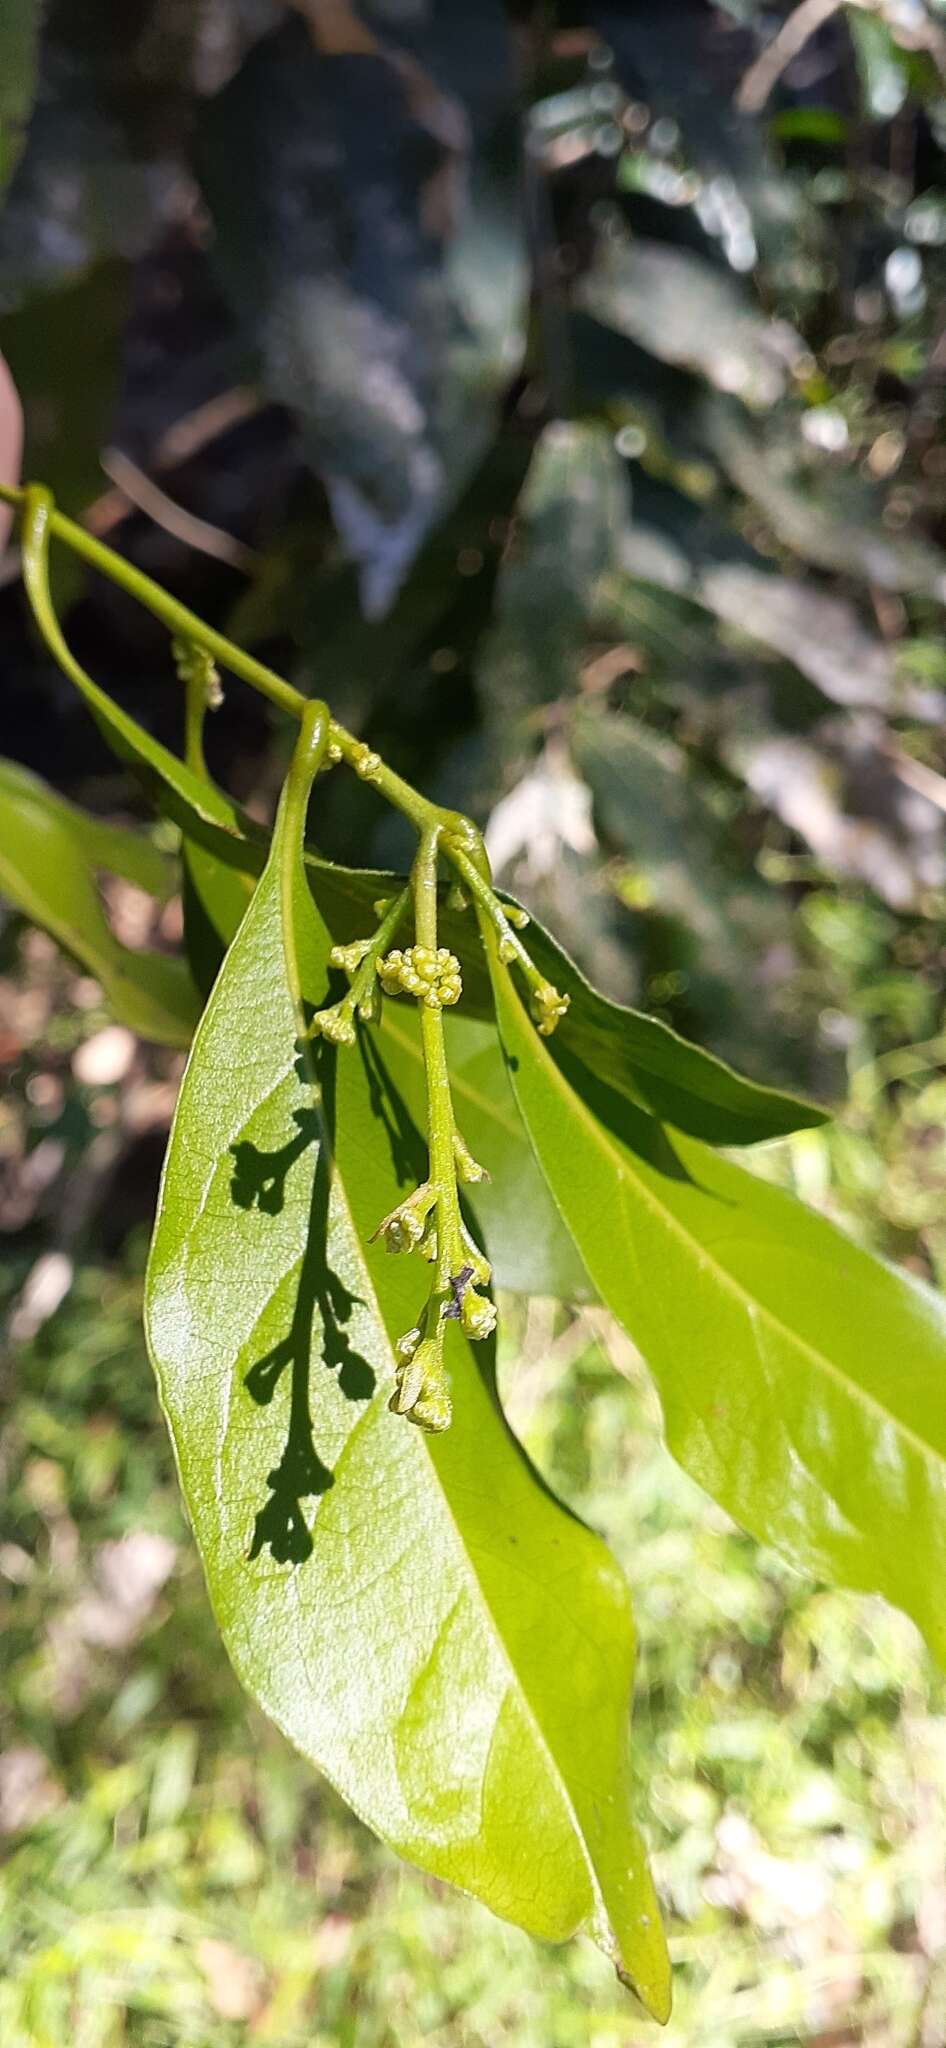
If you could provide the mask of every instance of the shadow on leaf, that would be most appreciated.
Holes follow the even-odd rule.
[[[312,1552],[312,1535],[301,1503],[324,1494],[333,1483],[333,1474],[315,1449],[311,1403],[311,1365],[314,1339],[324,1366],[336,1372],[342,1394],[354,1403],[370,1400],[377,1380],[372,1366],[354,1349],[346,1328],[357,1300],[330,1265],[328,1251],[329,1196],[334,1133],[335,1087],[335,1048],[306,1046],[299,1061],[310,1084],[317,1078],[321,1088],[321,1107],[293,1111],[296,1135],[270,1154],[243,1140],[233,1145],[232,1198],[237,1206],[277,1216],[284,1206],[289,1173],[311,1144],[318,1145],[306,1237],[289,1333],[250,1367],[244,1381],[251,1398],[262,1407],[270,1404],[286,1371],[289,1375],[289,1418],[284,1452],[267,1477],[269,1496],[256,1517],[249,1557],[254,1558],[267,1546],[278,1563],[303,1563]]]
[[[425,1150],[407,1106],[392,1079],[384,1059],[377,1034],[373,1031],[362,1031],[359,1035],[359,1046],[368,1087],[371,1112],[382,1125],[389,1144],[392,1165],[399,1187],[417,1184],[426,1176]]]

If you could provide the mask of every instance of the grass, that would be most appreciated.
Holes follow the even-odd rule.
[[[5,1677],[0,1725],[0,1816],[7,1831],[0,1887],[0,2036],[6,2048],[224,2048],[247,2040],[290,2048],[631,2048],[653,2037],[590,1944],[545,1950],[442,1887],[398,1865],[243,1700],[216,1640],[138,1333],[141,1245],[122,1272],[84,1264],[70,1298],[21,1355],[17,1405],[4,1429],[0,1599]],[[816,1589],[743,1536],[674,1468],[661,1445],[651,1396],[606,1324],[539,1304],[507,1315],[506,1393],[518,1426],[547,1476],[612,1542],[634,1585],[641,1645],[634,1731],[642,1822],[653,1851],[677,1966],[677,2003],[667,2048],[857,2041],[883,2048],[941,2042],[946,2034],[946,1881],[946,1727],[943,1690],[911,1625],[878,1602]]]

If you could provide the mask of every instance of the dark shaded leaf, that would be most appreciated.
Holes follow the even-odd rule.
[[[798,449],[790,445],[768,444],[739,420],[734,410],[717,402],[706,414],[707,438],[731,480],[763,514],[777,537],[803,559],[822,568],[857,577],[882,589],[921,593],[942,601],[946,593],[946,556],[922,539],[890,534],[873,516],[873,500],[867,492],[847,493],[842,500],[832,495],[828,478],[818,479],[805,488],[797,481]]]
[[[662,360],[693,372],[719,390],[735,395],[754,411],[769,408],[783,395],[792,363],[802,354],[801,340],[787,324],[766,319],[752,307],[745,290],[732,276],[696,255],[665,244],[629,237],[616,216],[599,240],[594,262],[577,287],[577,303],[596,319],[614,327]]]
[[[5,0],[0,27],[0,197],[8,183],[23,147],[26,129],[36,84],[38,40],[41,10],[38,0]]]
[[[359,48],[318,47],[300,21],[290,21],[259,45],[208,111],[200,135],[202,179],[217,229],[217,260],[232,303],[260,351],[266,388],[299,416],[309,459],[326,484],[338,528],[360,569],[364,610],[375,616],[389,604],[431,523],[460,490],[494,433],[496,399],[516,371],[524,340],[526,269],[516,207],[514,158],[496,127],[514,99],[508,24],[498,0],[483,6],[445,6],[408,51],[388,23],[382,44],[365,33]],[[465,104],[473,83],[477,88],[472,125]]]

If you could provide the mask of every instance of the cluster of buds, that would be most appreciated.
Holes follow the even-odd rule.
[[[437,1255],[436,1228],[434,1214],[437,1196],[431,1181],[426,1181],[384,1218],[372,1235],[372,1242],[380,1239],[386,1251],[394,1255],[419,1249],[424,1257],[434,1261]]]
[[[406,994],[432,1009],[438,1010],[456,1004],[462,991],[460,966],[456,956],[445,947],[434,950],[418,944],[403,950],[395,949],[378,962],[378,972],[384,992],[389,995]]]
[[[395,1388],[388,1406],[431,1433],[447,1429],[451,1415],[449,1383],[444,1358],[445,1325],[454,1320],[472,1341],[488,1338],[496,1327],[496,1308],[485,1290],[491,1279],[491,1266],[461,1220],[454,1253],[457,1269],[443,1278],[438,1225],[438,1194],[435,1186],[427,1180],[383,1219],[374,1234],[393,1255],[417,1250],[439,1270],[425,1310],[417,1325],[403,1334],[396,1344],[397,1370]],[[486,1178],[485,1171],[474,1159],[458,1132],[454,1135],[454,1153],[459,1179],[471,1183]]]
[[[355,1015],[369,1022],[377,1022],[380,1008],[380,993],[377,982],[372,940],[366,939],[332,947],[329,957],[330,966],[345,971],[351,984],[348,994],[337,1003],[316,1012],[309,1025],[309,1035],[322,1037],[337,1045],[352,1046],[356,1039]]]
[[[223,687],[218,667],[213,657],[206,649],[194,642],[176,637],[172,641],[172,653],[179,678],[185,685],[192,684],[202,689],[205,704],[209,710],[219,709],[223,702]]]
[[[530,990],[530,1011],[540,1036],[551,1036],[558,1023],[569,1009],[570,997],[561,993],[550,982],[542,981]]]
[[[381,757],[361,741],[350,752],[350,764],[361,779],[371,782],[377,780],[381,766]]]
[[[373,907],[381,922],[372,937],[333,946],[329,956],[329,965],[344,972],[350,983],[349,992],[339,1002],[316,1012],[309,1025],[309,1035],[323,1037],[338,1045],[353,1045],[356,1036],[355,1017],[369,1023],[378,1023],[381,1010],[381,987],[390,985],[385,972],[391,961],[399,963],[411,955],[391,954],[386,962],[381,956],[395,933],[409,903],[409,892],[405,890],[397,896],[381,899]],[[432,956],[437,967],[447,968],[453,956]],[[455,962],[457,989],[459,994],[459,970]]]

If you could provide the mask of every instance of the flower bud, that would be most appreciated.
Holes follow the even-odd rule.
[[[337,1045],[350,1046],[355,1043],[356,1035],[351,1009],[350,999],[345,999],[339,1004],[316,1012],[308,1028],[308,1036],[322,1037]]]
[[[432,1433],[440,1433],[448,1427],[451,1419],[451,1403],[448,1382],[443,1360],[442,1338],[439,1334],[421,1342],[408,1361],[398,1367],[395,1387],[388,1404],[393,1413],[404,1415],[418,1426]]]
[[[497,1313],[494,1302],[470,1288],[463,1295],[460,1313],[461,1324],[468,1337],[475,1342],[484,1339],[492,1334],[496,1327]]]
[[[455,1129],[453,1138],[454,1154],[458,1177],[463,1184],[474,1184],[490,1179],[487,1171],[474,1157],[459,1132]]]
[[[359,966],[371,949],[371,940],[365,939],[342,945],[336,945],[330,950],[329,961],[331,966],[342,969],[351,979]]]
[[[568,1010],[571,999],[566,995],[562,995],[552,984],[545,982],[531,992],[530,1010],[540,1035],[549,1036],[553,1033],[558,1023]]]

